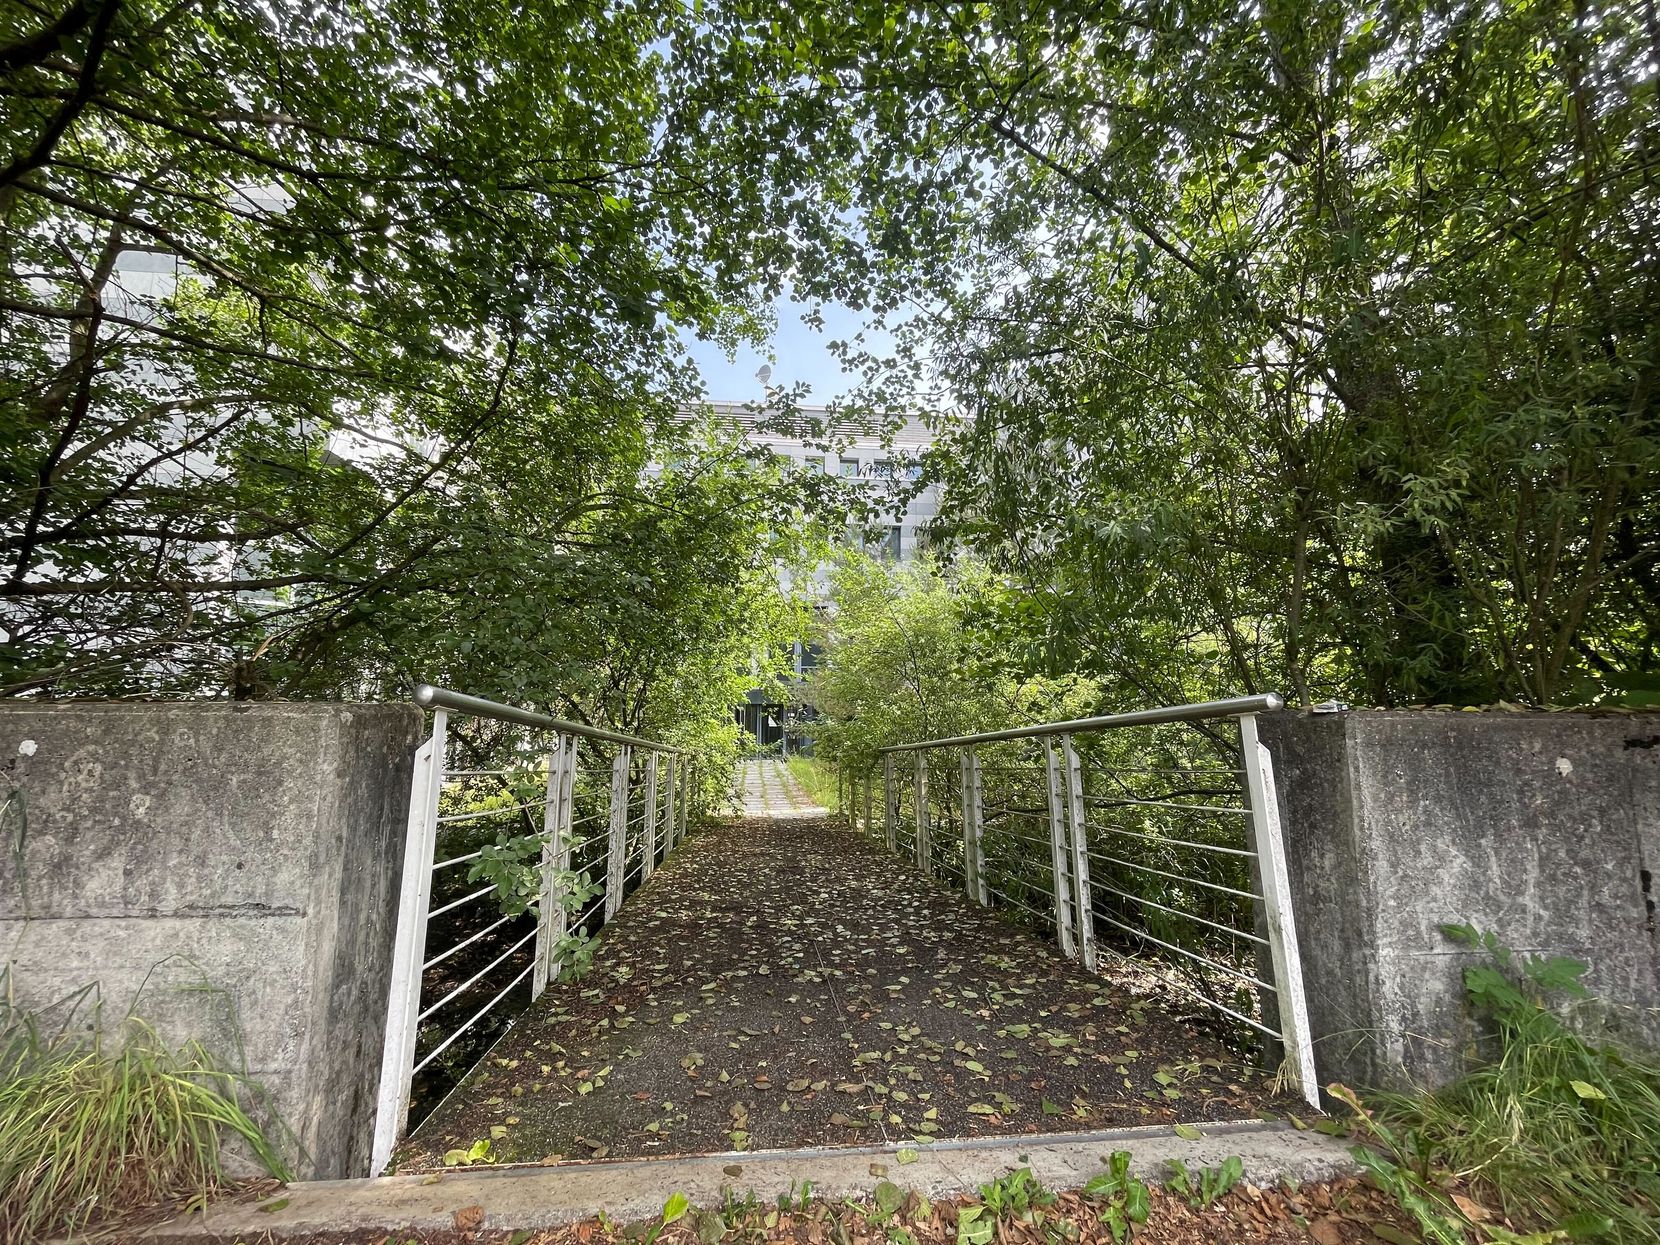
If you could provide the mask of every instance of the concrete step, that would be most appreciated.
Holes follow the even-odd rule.
[[[1160,1179],[1168,1159],[1180,1158],[1190,1169],[1215,1165],[1236,1154],[1243,1160],[1247,1181],[1260,1186],[1328,1180],[1357,1170],[1344,1141],[1280,1124],[1249,1122],[1203,1126],[1201,1138],[1189,1141],[1165,1125],[1017,1139],[989,1138],[940,1142],[904,1153],[896,1146],[793,1150],[571,1164],[452,1170],[439,1175],[310,1182],[290,1186],[258,1203],[222,1203],[150,1230],[149,1240],[185,1240],[210,1236],[302,1237],[319,1232],[452,1230],[457,1212],[480,1206],[485,1230],[545,1229],[573,1223],[603,1210],[617,1223],[654,1219],[671,1193],[684,1192],[695,1206],[719,1206],[725,1190],[771,1202],[811,1182],[814,1198],[867,1200],[879,1178],[935,1198],[965,1194],[1014,1168],[1027,1165],[1044,1185],[1058,1189],[1077,1188],[1099,1172],[1116,1149],[1132,1152],[1132,1171],[1146,1180]]]

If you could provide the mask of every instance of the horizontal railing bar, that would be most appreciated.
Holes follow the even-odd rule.
[[[879,749],[879,754],[1037,737],[1050,735],[1237,716],[1283,708],[1284,700],[1277,694],[1270,693],[1201,703],[1148,709],[1091,718],[1071,720],[1026,727],[896,745]]]
[[[1001,805],[985,804],[982,811],[1002,814],[1010,816],[1047,820],[1049,814],[1047,809],[1019,809]]]
[[[1093,913],[1093,917],[1137,937],[1201,964],[1236,977],[1260,988],[1274,991],[1275,987],[1248,974],[1211,960],[1173,944],[1164,941],[1146,932],[1101,914]]]
[[[445,951],[424,962],[422,966],[423,971],[434,966],[516,918],[515,913],[501,917],[490,925],[482,929]]]
[[[479,858],[482,854],[482,849],[468,854],[435,862],[432,867],[433,871]]]
[[[512,806],[464,814],[439,815],[435,821],[440,824],[451,824],[482,819],[488,817],[514,813],[545,805],[548,801],[544,798]]]
[[[1168,907],[1154,901],[1122,891],[1098,881],[1092,881],[1090,889],[1103,891],[1133,902],[1145,905],[1184,919],[1191,920],[1236,937],[1244,938],[1263,946],[1270,945],[1267,940],[1253,933],[1249,933],[1191,913]]]
[[[1243,769],[1216,767],[1138,767],[1117,765],[1100,758],[1086,757],[1081,758],[1085,766],[1101,773],[1150,774],[1177,775],[1191,776],[1196,775],[1225,775],[1244,776]]]
[[[1013,906],[1020,908],[1036,917],[1053,924],[1052,915],[1041,912],[993,887],[988,887],[988,893],[998,896]]]
[[[605,893],[602,889],[591,901],[588,906],[576,915],[570,918],[567,928],[576,928],[583,924],[591,914],[602,907],[605,899]]]
[[[1140,870],[1177,881],[1189,883],[1220,892],[1260,902],[1262,897],[1253,893],[1239,890],[1219,884],[1183,875],[1174,874],[1148,865],[1131,863],[1102,853],[1088,852],[1090,859],[1098,859],[1127,868]]]
[[[506,950],[487,966],[465,982],[455,988],[417,1016],[417,1022],[424,1021],[450,1001],[470,988],[515,952],[536,936],[539,930],[534,928],[522,938]]]
[[[1253,1019],[1214,1001],[1199,991],[1186,979],[1157,972],[1151,963],[1126,956],[1109,945],[1097,943],[1098,947],[1126,964],[1164,980],[1187,993],[1200,1003],[1235,1019],[1276,1040],[1284,1040],[1279,1032]]]
[[[493,883],[451,902],[429,913],[429,920],[473,900],[495,891],[497,886]]]
[[[418,706],[425,708],[439,708],[554,730],[559,733],[597,740],[641,747],[667,753],[688,754],[687,750],[625,734],[557,718],[518,707],[498,703],[483,698],[422,683],[415,688],[413,698]]]
[[[417,1074],[475,1023],[485,1015],[532,972],[535,966],[532,962],[520,974],[478,1012],[447,1038],[413,1068],[411,1075]]]
[[[1187,811],[1217,813],[1229,813],[1249,816],[1251,810],[1242,807],[1199,805],[1152,799],[1095,795],[1085,797],[1085,803],[1099,807],[1161,807]]]
[[[1086,821],[1084,824],[1086,828],[1143,840],[1157,844],[1169,844],[1222,853],[1234,856],[1255,859],[1257,854],[1248,850],[1200,843],[1192,841],[1162,836],[1153,836]]]
[[[995,831],[995,835],[1030,843],[1048,849],[1051,845],[1050,840],[1030,835],[1026,835],[1007,829]]]

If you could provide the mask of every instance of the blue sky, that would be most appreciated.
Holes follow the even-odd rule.
[[[742,349],[731,362],[717,345],[692,339],[688,346],[703,375],[709,400],[753,401],[763,397],[763,388],[755,373],[766,362],[772,365],[771,386],[804,383],[812,388],[804,402],[822,405],[846,394],[859,380],[856,373],[844,372],[827,345],[834,340],[850,341],[866,324],[867,316],[835,303],[822,305],[823,332],[802,323],[801,316],[811,310],[813,305],[782,297],[773,305],[778,323],[773,340],[761,350]],[[885,344],[887,336],[872,334],[870,345]]]

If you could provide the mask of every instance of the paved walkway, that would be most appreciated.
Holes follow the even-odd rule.
[[[442,1165],[445,1152],[491,1138],[499,1162],[530,1162],[832,1145],[925,1144],[936,1139],[1069,1131],[1141,1124],[1249,1119],[1274,1106],[1263,1080],[1203,1027],[1197,1010],[1133,969],[1088,976],[1040,940],[936,885],[874,844],[817,815],[804,815],[782,765],[755,763],[750,805],[770,809],[780,796],[795,815],[746,816],[703,829],[665,864],[605,931],[588,975],[550,987],[403,1148],[400,1170]]]
[[[774,759],[757,759],[744,762],[741,769],[741,810],[744,816],[798,817],[802,816],[825,817],[827,810],[816,804],[803,786],[794,778],[785,762]]]

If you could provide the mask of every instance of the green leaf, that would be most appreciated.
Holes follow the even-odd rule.
[[[1175,1135],[1185,1140],[1194,1141],[1202,1139],[1204,1135],[1200,1129],[1190,1124],[1184,1123],[1177,1123],[1174,1127]]]
[[[676,1222],[686,1215],[690,1204],[688,1196],[684,1193],[677,1191],[668,1198],[663,1207],[662,1214],[662,1222],[666,1225]]]

